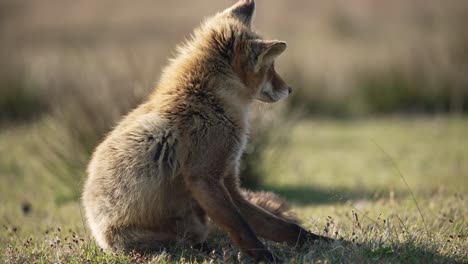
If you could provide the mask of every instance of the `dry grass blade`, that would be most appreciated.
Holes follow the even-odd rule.
[[[411,188],[410,187],[401,171],[393,158],[375,141],[373,139],[373,142],[379,149],[387,158],[391,163],[394,169],[403,181],[407,188],[407,189],[411,196],[417,208],[422,221],[423,221],[424,227],[426,232],[426,236],[430,239],[431,239],[431,233],[430,233],[428,228],[423,214],[415,196]]]

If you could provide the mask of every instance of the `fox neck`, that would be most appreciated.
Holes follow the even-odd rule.
[[[167,79],[160,83],[150,96],[147,105],[147,111],[156,108],[163,112],[173,112],[175,106],[179,105],[186,98],[192,98],[191,101],[204,106],[201,108],[208,107],[221,108],[225,116],[242,131],[246,132],[248,129],[248,117],[251,106],[254,99],[238,92],[246,89],[239,79],[230,74],[228,75],[217,76],[217,78],[212,78],[212,76],[207,76],[201,79],[209,80],[202,85],[198,85],[199,80],[194,80],[186,79],[182,82],[166,82]],[[204,94],[209,100],[202,102],[197,98],[193,98],[193,93],[198,94]],[[195,91],[203,88],[204,91]]]
[[[248,125],[248,116],[251,105],[254,99],[249,93],[244,84],[234,71],[230,63],[220,61],[218,51],[204,49],[202,53],[200,47],[194,46],[187,48],[168,65],[164,71],[157,89],[153,93],[153,99],[161,101],[159,105],[175,100],[185,93],[194,90],[203,89],[205,93],[211,94],[219,103],[228,118],[238,126],[243,129],[247,129]]]
[[[236,79],[231,80],[227,80],[218,86],[219,88],[214,91],[216,96],[220,101],[227,116],[233,121],[238,124],[241,128],[246,129],[248,128],[248,117],[253,100],[247,96],[238,92],[245,89],[242,83]]]

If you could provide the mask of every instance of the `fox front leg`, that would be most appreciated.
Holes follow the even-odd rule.
[[[227,232],[229,236],[240,249],[257,260],[261,260],[271,262],[275,261],[274,255],[270,252],[256,236],[235,205],[221,181],[214,179],[208,179],[200,177],[188,177],[186,180],[187,185],[194,198],[213,221],[223,230]]]

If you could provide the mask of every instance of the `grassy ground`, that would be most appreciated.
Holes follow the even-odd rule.
[[[289,262],[330,263],[342,262],[351,263],[381,262],[386,263],[468,263],[467,225],[468,205],[466,198],[468,191],[468,149],[465,144],[468,133],[468,119],[461,117],[440,117],[436,118],[391,118],[348,121],[307,120],[290,127],[286,144],[274,144],[268,147],[262,167],[266,187],[281,194],[294,204],[294,209],[308,228],[315,232],[335,237],[341,241],[328,245],[308,245],[301,249],[293,249],[269,242],[276,255]],[[179,246],[159,255],[143,256],[136,254],[128,256],[106,254],[97,249],[85,228],[78,200],[87,155],[54,120],[46,117],[32,124],[11,126],[0,131],[0,258],[6,263],[71,263],[98,262],[102,263],[149,262],[155,263],[176,262],[227,262],[248,261],[224,237],[210,239],[208,245],[214,250],[210,253]]]

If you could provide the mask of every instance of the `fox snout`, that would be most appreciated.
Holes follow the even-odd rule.
[[[289,86],[280,87],[276,87],[270,82],[266,82],[263,86],[257,99],[264,102],[276,102],[280,100],[288,97],[292,90]]]
[[[260,92],[256,99],[265,102],[276,102],[287,97],[291,94],[293,90],[279,75],[275,70],[274,66],[273,64],[267,73],[266,79],[261,87]]]

